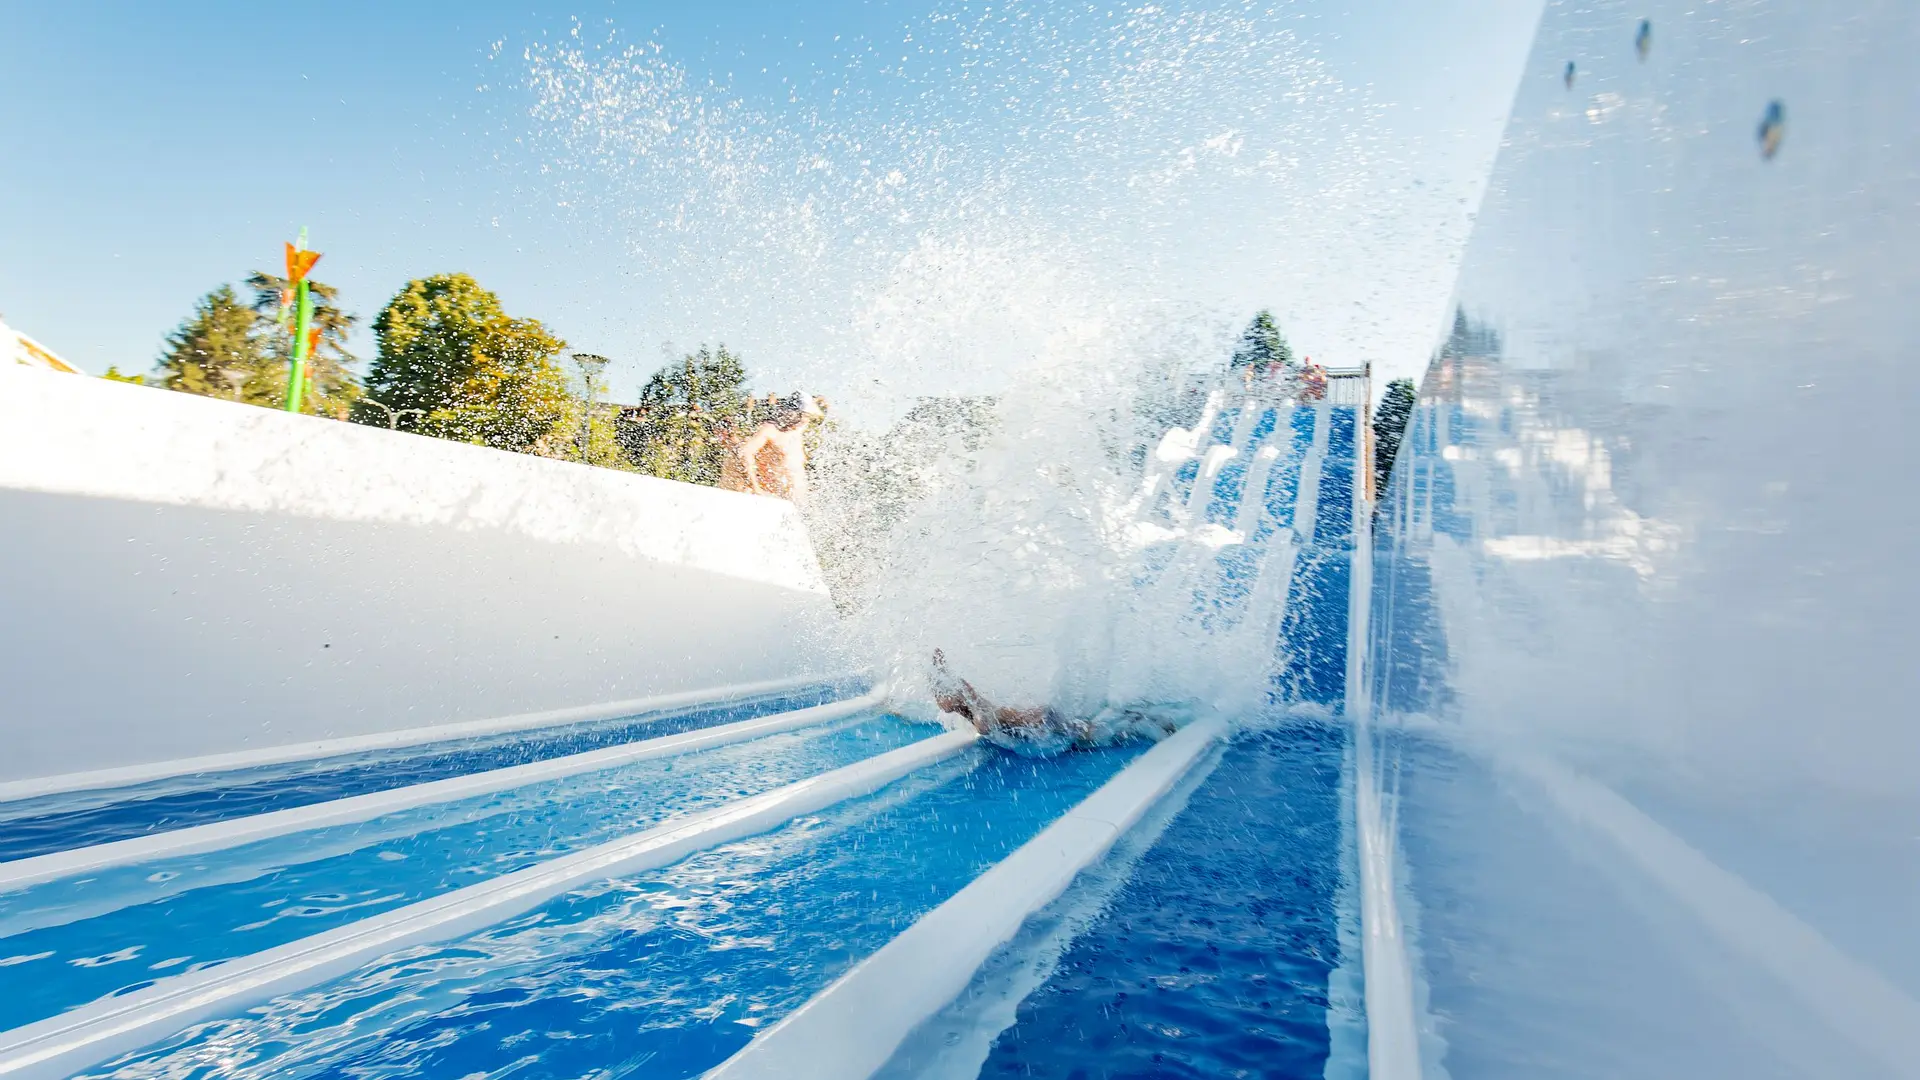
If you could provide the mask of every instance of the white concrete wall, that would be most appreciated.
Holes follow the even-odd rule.
[[[7,366],[0,370],[0,781],[240,751],[837,670],[832,607],[800,517],[782,502],[145,388]]]
[[[1920,574],[1920,506],[1911,483],[1920,467],[1920,257],[1920,102],[1906,69],[1920,36],[1920,6],[1888,0],[1833,5],[1550,0],[1463,265],[1458,296],[1468,315],[1495,329],[1429,369],[1388,497],[1373,669],[1411,733],[1388,741],[1381,768],[1397,794],[1398,858],[1432,1017],[1427,1050],[1458,1078],[1920,1076]],[[1773,100],[1784,108],[1784,139],[1765,157],[1762,122]]]

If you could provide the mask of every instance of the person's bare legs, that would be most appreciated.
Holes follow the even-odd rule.
[[[954,675],[947,668],[943,650],[936,648],[933,653],[933,695],[937,706],[943,711],[965,717],[983,737],[989,733],[988,720],[997,716],[998,709],[978,694],[970,684]]]
[[[982,736],[989,735],[994,728],[1041,728],[1048,724],[1048,710],[1042,706],[1023,708],[1000,706],[987,699],[965,680],[955,675],[947,668],[943,650],[935,648],[932,659],[934,670],[934,696],[936,703],[943,711],[960,715],[969,720]]]

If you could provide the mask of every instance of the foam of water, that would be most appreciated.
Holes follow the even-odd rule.
[[[726,337],[775,382],[811,375],[836,398],[899,409],[916,394],[995,391],[1035,367],[1130,366],[1141,353],[1140,331],[1198,318],[1213,338],[1231,332],[1256,306],[1280,304],[1284,318],[1320,321],[1354,309],[1353,295],[1330,296],[1320,280],[1327,250],[1351,254],[1345,231],[1378,208],[1367,199],[1374,174],[1402,172],[1391,155],[1369,144],[1365,99],[1333,79],[1279,16],[1233,2],[1174,12],[1148,5],[1105,12],[1020,4],[976,14],[932,15],[906,28],[897,64],[847,53],[843,66],[773,102],[696,80],[662,47],[584,31],[524,50],[525,75],[534,97],[530,145],[540,164],[539,188],[577,214],[585,234],[617,248],[637,306],[630,318],[670,337]]]
[[[1366,96],[1339,84],[1278,15],[1230,2],[1175,11],[1149,5],[1109,12],[1030,5],[931,16],[907,27],[900,62],[858,57],[772,104],[693,79],[662,47],[584,31],[523,51],[545,181],[604,239],[620,244],[649,324],[727,337],[772,381],[812,375],[846,412],[878,425],[921,395],[993,394],[954,438],[842,429],[842,447],[828,446],[813,525],[858,655],[912,688],[936,645],[992,696],[1094,711],[1127,672],[1123,697],[1244,703],[1262,686],[1270,636],[1249,666],[1188,617],[1191,587],[1141,594],[1141,546],[1135,533],[1140,455],[1165,429],[1164,403],[1181,372],[1224,361],[1234,332],[1254,307],[1272,305],[1346,339],[1367,333],[1352,270],[1378,256],[1353,223],[1385,206],[1377,187],[1402,164],[1374,141]]]

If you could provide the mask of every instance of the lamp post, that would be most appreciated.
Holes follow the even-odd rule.
[[[400,417],[409,414],[424,415],[425,410],[418,408],[407,408],[395,409],[371,398],[362,398],[360,402],[382,409],[388,416],[390,430],[397,430],[397,422]]]
[[[595,402],[595,394],[598,380],[609,362],[608,358],[594,354],[574,353],[572,358],[580,370],[584,386],[584,404],[579,437],[580,459],[583,463],[592,464],[591,453],[591,417]]]

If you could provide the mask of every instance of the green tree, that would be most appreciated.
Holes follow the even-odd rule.
[[[146,379],[138,374],[129,374],[120,372],[116,365],[111,365],[100,377],[110,381],[141,385],[146,385]]]
[[[481,287],[471,276],[455,272],[411,281],[385,306],[373,323],[378,350],[366,379],[366,396],[384,408],[357,405],[351,419],[376,426],[388,426],[388,408],[400,414],[399,427],[419,433],[516,451],[564,457],[580,413],[557,357],[566,346],[537,320],[508,317],[494,293]]]
[[[262,381],[269,358],[260,336],[256,312],[243,303],[230,285],[222,285],[198,301],[193,314],[166,338],[166,348],[158,362],[156,373],[160,385],[183,392],[260,403]]]
[[[1384,501],[1393,466],[1416,403],[1415,385],[1410,378],[1391,380],[1373,417],[1375,490]]]
[[[1236,370],[1250,367],[1291,366],[1294,361],[1292,350],[1277,325],[1270,311],[1263,309],[1257,313],[1245,331],[1231,359],[1231,367]]]
[[[627,413],[618,435],[627,456],[640,471],[658,477],[708,485],[718,484],[724,459],[735,439],[745,434],[749,418],[745,369],[739,358],[722,344],[715,353],[704,346],[656,372],[641,389],[639,405]]]
[[[303,411],[345,420],[362,391],[351,367],[357,360],[346,348],[348,337],[359,318],[338,307],[336,287],[308,278],[314,308],[312,325],[321,331],[317,347],[308,363],[309,386],[303,402]],[[259,318],[270,363],[262,390],[275,406],[284,403],[286,378],[290,370],[293,336],[291,316],[284,327],[276,325],[287,283],[284,278],[257,270],[244,281],[252,293],[251,306]]]

